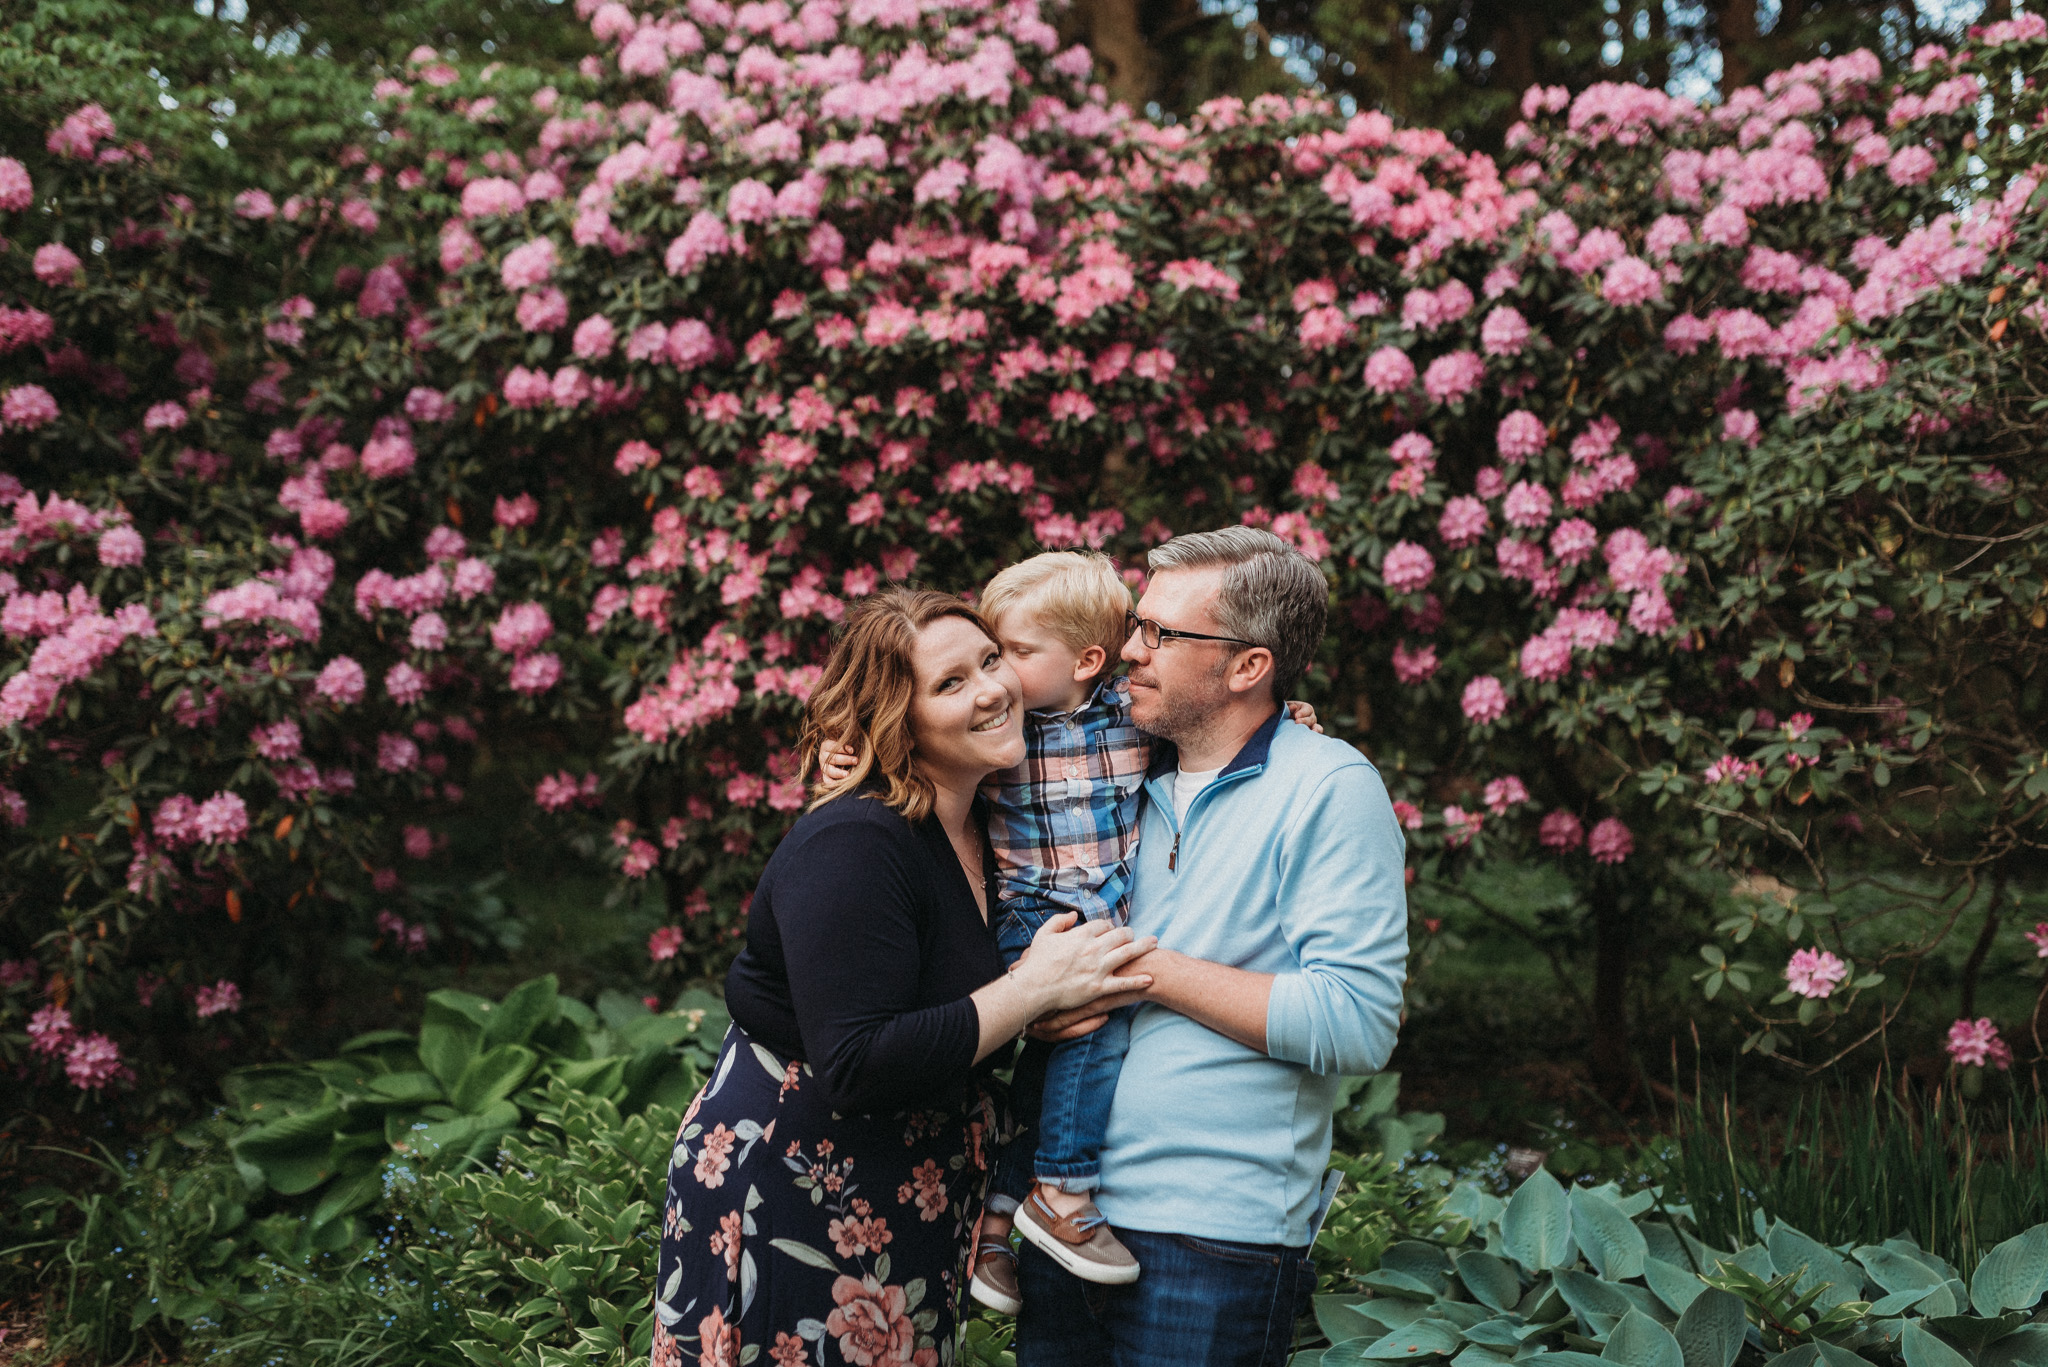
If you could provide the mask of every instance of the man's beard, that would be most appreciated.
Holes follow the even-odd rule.
[[[1155,675],[1154,692],[1160,708],[1157,716],[1141,724],[1146,732],[1179,745],[1201,737],[1211,724],[1221,699],[1211,702],[1208,698],[1172,697],[1165,688],[1158,686]],[[1226,676],[1229,661],[1227,656],[1203,682],[1215,684]]]

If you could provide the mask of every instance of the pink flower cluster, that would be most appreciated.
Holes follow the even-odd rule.
[[[239,986],[230,980],[222,979],[210,986],[199,986],[194,993],[194,1004],[196,1015],[203,1020],[217,1015],[238,1012],[243,1004],[243,995]]]
[[[113,1081],[132,1078],[132,1073],[122,1061],[120,1049],[106,1034],[78,1032],[67,1009],[54,1005],[49,1005],[36,1010],[26,1026],[32,1053],[50,1058],[63,1057],[65,1076],[79,1090],[98,1091]]]
[[[1796,951],[1785,965],[1784,974],[1791,992],[1804,998],[1825,1000],[1849,975],[1849,965],[1830,951],[1809,948]]]
[[[2010,1069],[2014,1057],[2009,1044],[2003,1040],[1993,1022],[1988,1017],[1972,1020],[1958,1019],[1949,1027],[1945,1049],[1956,1065],[1978,1067],[1990,1066],[2002,1071]]]

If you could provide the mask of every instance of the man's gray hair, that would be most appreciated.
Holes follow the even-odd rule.
[[[1269,531],[1240,525],[1174,537],[1151,551],[1147,561],[1151,573],[1225,567],[1213,612],[1221,632],[1268,648],[1274,659],[1274,700],[1287,700],[1313,660],[1325,629],[1330,589],[1321,571],[1293,546]]]

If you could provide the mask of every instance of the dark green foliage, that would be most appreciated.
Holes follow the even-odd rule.
[[[2023,1086],[2010,1099],[1967,1101],[1948,1087],[1906,1101],[1887,1089],[1859,1095],[1819,1093],[1800,1099],[1779,1123],[1737,1112],[1729,1100],[1710,1108],[1695,1101],[1682,1105],[1664,1163],[1665,1188],[1692,1207],[1703,1239],[1718,1245],[1753,1235],[1761,1212],[1828,1234],[1839,1243],[1875,1245],[1901,1235],[1969,1274],[1993,1247],[2048,1219],[2048,1099]]]
[[[1540,1168],[1505,1201],[1462,1183],[1442,1206],[1448,1234],[1393,1243],[1362,1281],[1367,1293],[1318,1296],[1316,1322],[1331,1345],[1295,1357],[1296,1367],[1354,1367],[1377,1361],[1455,1362],[1458,1367],[1502,1367],[1539,1358],[1548,1367],[1871,1367],[1903,1361],[1906,1367],[2035,1367],[2048,1361],[2048,1331],[2027,1324],[2048,1290],[2048,1224],[2038,1224],[1992,1249],[1967,1280],[1948,1262],[1905,1239],[1831,1245],[1758,1213],[1752,1238],[1720,1246],[1698,1237],[1690,1209],[1650,1188],[1624,1194],[1617,1184],[1566,1188]]]
[[[1371,1078],[1346,1078],[1333,1119],[1335,1149],[1330,1164],[1344,1179],[1314,1246],[1323,1286],[1349,1288],[1363,1285],[1390,1245],[1405,1239],[1434,1237],[1443,1231],[1442,1200],[1451,1183],[1451,1172],[1431,1161],[1431,1146],[1444,1129],[1442,1115],[1398,1111],[1400,1073],[1390,1072]]]
[[[454,991],[433,994],[420,1032],[381,1031],[350,1042],[338,1059],[244,1070],[230,1078],[231,1107],[137,1154],[96,1159],[107,1187],[82,1194],[47,1185],[21,1194],[8,1212],[7,1265],[44,1296],[53,1351],[113,1362],[143,1352],[213,1353],[221,1363],[273,1362],[281,1352],[331,1363],[541,1363],[580,1344],[607,1361],[646,1354],[648,1287],[671,1137],[726,1022],[716,998],[691,996],[664,1015],[613,992],[592,1007],[558,995],[552,976],[528,982],[497,1002]]]

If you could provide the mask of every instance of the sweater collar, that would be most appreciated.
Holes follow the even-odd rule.
[[[1267,761],[1272,742],[1280,723],[1286,716],[1286,708],[1278,708],[1251,736],[1218,775],[1219,780],[1244,770],[1263,766]],[[1155,741],[1155,754],[1147,775],[1148,779],[1162,777],[1176,770],[1179,764],[1177,748],[1161,739]]]

